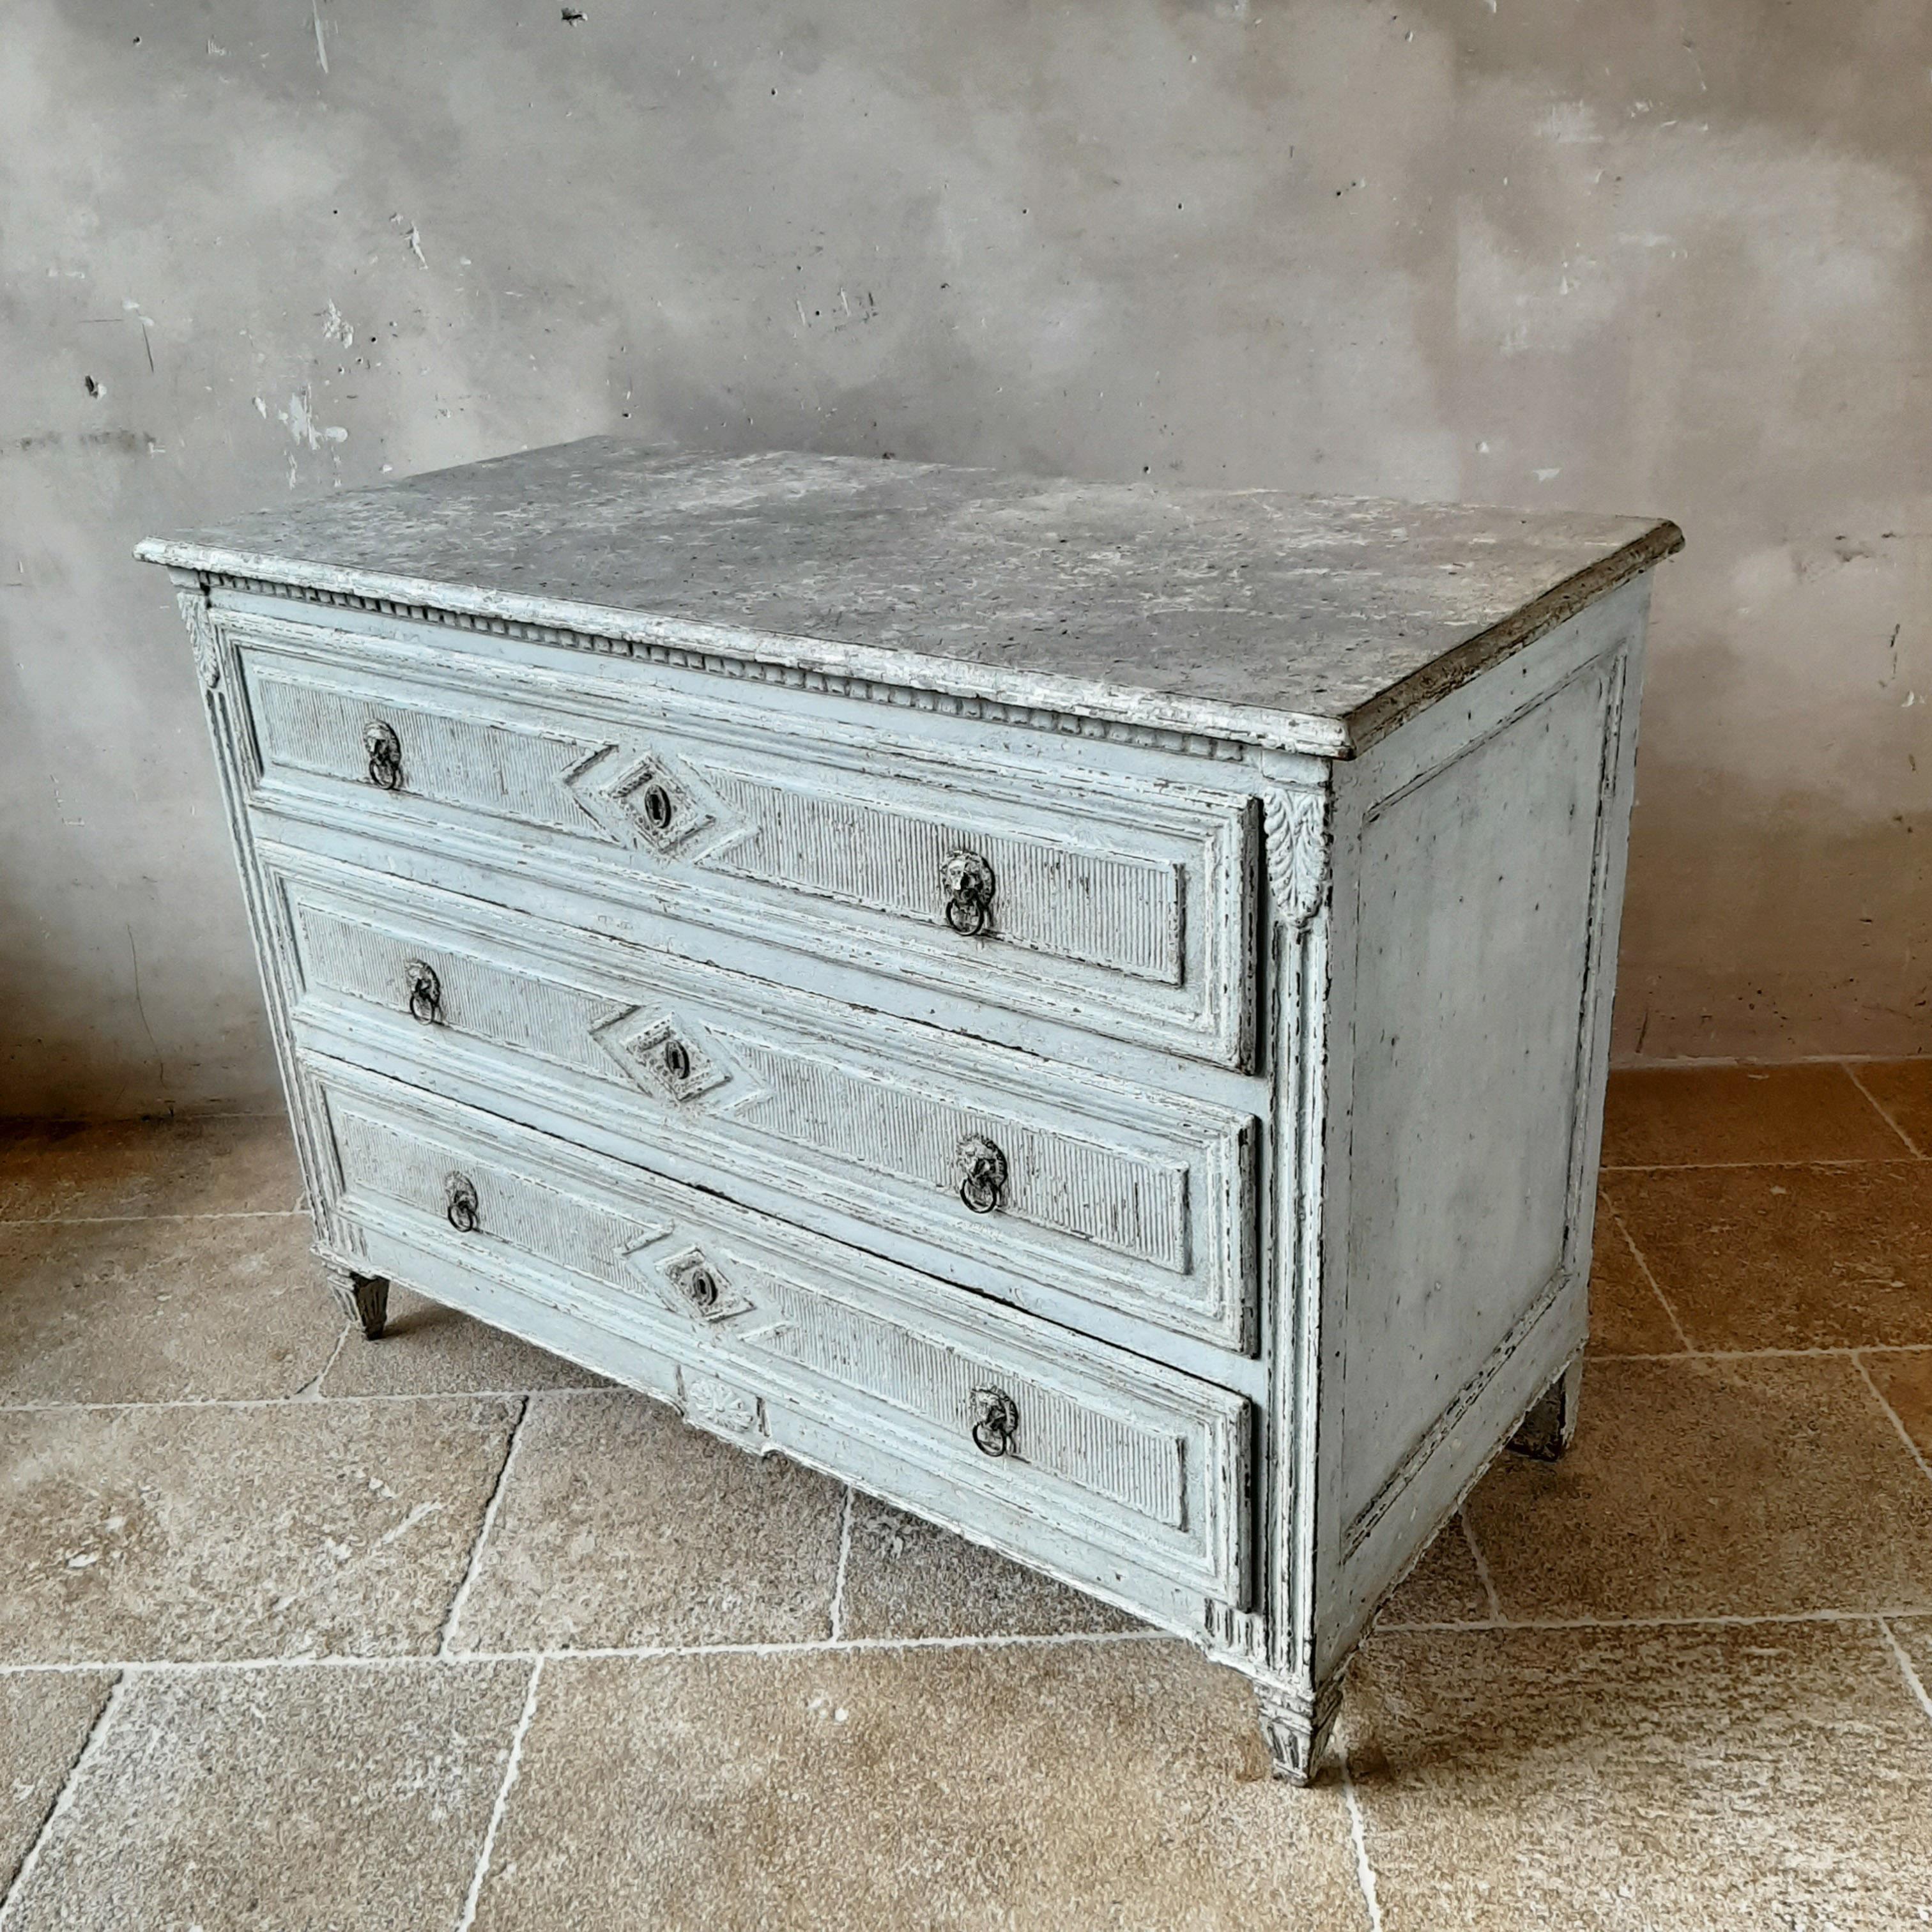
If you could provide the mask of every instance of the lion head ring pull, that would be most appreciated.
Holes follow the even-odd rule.
[[[474,1232],[479,1225],[479,1202],[475,1185],[468,1177],[459,1172],[452,1172],[446,1178],[446,1216],[450,1225],[459,1232]]]
[[[963,1204],[975,1214],[986,1214],[1002,1206],[1009,1176],[1009,1165],[1004,1152],[988,1138],[975,1134],[962,1140],[956,1151],[963,1175],[958,1190]]]
[[[988,1387],[974,1389],[972,1394],[975,1416],[971,1432],[975,1447],[988,1456],[1000,1457],[1014,1453],[1020,1420],[1016,1403],[1008,1393],[996,1388]]]
[[[407,962],[404,970],[408,986],[408,1009],[412,1018],[425,1024],[440,1024],[443,1018],[440,979],[434,969],[424,961],[412,960]]]
[[[953,931],[965,937],[977,937],[990,931],[992,917],[992,906],[998,880],[989,862],[982,855],[969,851],[955,854],[941,868],[940,883],[945,896],[945,918]]]
[[[399,737],[393,727],[386,722],[376,719],[364,727],[363,740],[367,753],[367,775],[370,782],[383,789],[392,791],[400,789],[402,781],[401,750]]]

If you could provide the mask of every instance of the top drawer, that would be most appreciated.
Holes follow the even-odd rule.
[[[592,660],[574,674],[440,650],[429,641],[380,638],[218,609],[223,658],[238,667],[250,740],[241,746],[254,803],[309,821],[381,833],[464,869],[439,880],[487,898],[494,866],[635,909],[671,913],[719,930],[1230,1066],[1246,1067],[1252,1050],[1255,803],[1248,796],[1136,774],[1030,763],[992,750],[883,734],[874,720],[775,711],[762,691],[699,698],[629,659]]]

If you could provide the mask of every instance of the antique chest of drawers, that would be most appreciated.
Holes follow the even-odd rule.
[[[1649,571],[1682,540],[1670,524],[1065,483],[859,459],[671,455],[601,438],[448,471],[140,547],[172,573],[193,640],[322,1259],[373,1340],[394,1279],[677,1405],[690,1422],[753,1450],[791,1455],[1186,1635],[1252,1678],[1277,1768],[1311,1775],[1348,1656],[1379,1605],[1505,1442],[1555,1454],[1574,1424]]]

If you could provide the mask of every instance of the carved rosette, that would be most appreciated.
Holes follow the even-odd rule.
[[[1280,789],[1264,794],[1264,814],[1269,884],[1277,916],[1298,933],[1318,910],[1328,886],[1330,872],[1329,800],[1319,791]]]
[[[204,688],[212,691],[218,686],[220,674],[220,660],[205,592],[198,589],[181,589],[177,591],[178,604],[188,629],[199,675]]]

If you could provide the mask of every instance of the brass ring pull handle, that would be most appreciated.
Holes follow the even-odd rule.
[[[941,870],[940,883],[945,896],[944,913],[946,922],[953,931],[965,937],[980,937],[990,931],[997,880],[990,863],[980,854],[968,851],[957,853],[947,860]]]
[[[983,1454],[997,1458],[1015,1453],[1019,1419],[1017,1406],[1011,1395],[999,1388],[988,1387],[974,1389],[971,1394],[976,1416],[970,1432],[975,1445]]]
[[[475,1185],[469,1178],[458,1172],[452,1172],[446,1178],[446,1218],[452,1228],[460,1232],[475,1232],[479,1225],[479,1203]]]
[[[408,1009],[412,1018],[424,1024],[440,1024],[443,1019],[440,978],[434,968],[424,961],[411,960],[404,968],[408,985]]]
[[[972,1136],[960,1141],[957,1155],[964,1171],[958,1191],[962,1202],[972,1212],[985,1214],[1001,1207],[1010,1174],[1006,1157],[996,1144],[984,1136]]]
[[[362,737],[368,754],[367,774],[370,782],[381,788],[392,791],[400,789],[402,783],[401,750],[399,737],[394,728],[386,722],[378,719],[366,725]]]

